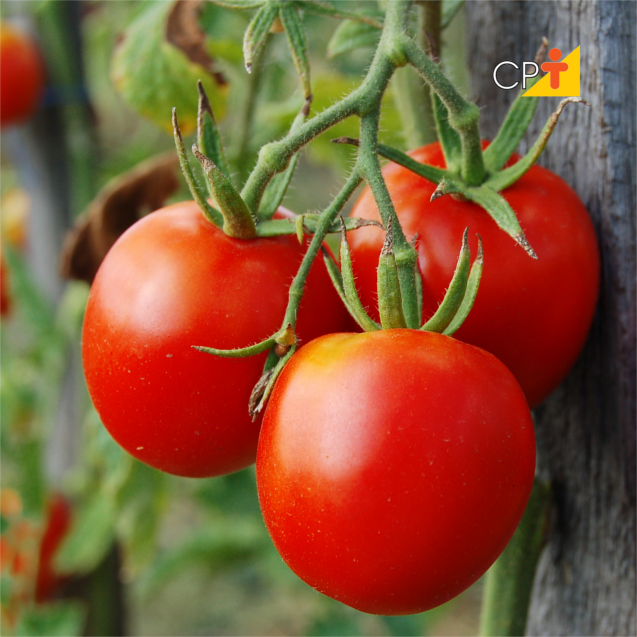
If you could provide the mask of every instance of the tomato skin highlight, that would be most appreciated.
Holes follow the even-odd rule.
[[[266,354],[242,359],[224,359],[193,349],[194,345],[228,349],[249,346],[269,336],[280,328],[287,303],[287,292],[305,250],[294,236],[242,241],[228,237],[205,219],[194,201],[172,205],[147,216],[128,229],[109,251],[97,274],[90,293],[83,330],[83,364],[89,392],[106,428],[120,445],[138,459],[158,469],[181,476],[204,477],[235,472],[254,463],[260,424],[248,416],[249,395],[261,375]],[[298,318],[298,333],[301,344],[330,331],[345,330],[352,323],[331,284],[323,262],[317,259],[310,273]]]
[[[21,123],[30,117],[35,111],[43,95],[45,76],[43,64],[38,48],[34,41],[24,33],[3,22],[0,26],[0,66],[3,70],[0,74],[0,126]]]
[[[535,468],[535,442],[532,419],[523,392],[508,369],[490,353],[436,333],[399,329],[357,334],[332,334],[313,341],[291,358],[277,382],[265,413],[257,456],[257,486],[264,519],[275,546],[289,567],[304,581],[326,595],[367,613],[393,615],[421,612],[440,605],[466,589],[487,570],[507,544],[522,516],[532,488]]]
[[[523,230],[538,256],[538,261],[531,259],[478,205],[446,196],[429,202],[436,185],[395,164],[389,164],[382,170],[402,226],[408,238],[418,235],[417,249],[423,284],[423,317],[432,316],[443,297],[454,270],[463,231],[468,226],[472,254],[477,252],[477,232],[483,238],[485,262],[482,279],[474,307],[455,337],[491,352],[508,366],[522,387],[532,408],[537,406],[561,383],[575,362],[585,342],[594,314],[599,286],[600,256],[594,229],[586,209],[574,191],[557,175],[539,166],[533,166],[518,182],[501,193],[517,214]],[[384,234],[374,227],[364,227],[348,235],[362,303],[376,316],[376,268]],[[439,144],[433,143],[410,153],[416,160],[440,167],[446,166]],[[378,212],[370,192],[366,188],[354,207],[351,215],[378,220]]]

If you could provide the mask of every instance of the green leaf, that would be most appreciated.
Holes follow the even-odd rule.
[[[186,134],[196,128],[197,110],[194,102],[190,97],[198,79],[202,81],[215,113],[220,119],[224,115],[226,103],[226,88],[218,83],[203,65],[192,61],[184,52],[166,41],[166,31],[169,14],[173,7],[173,2],[152,2],[141,12],[124,33],[123,39],[115,50],[111,70],[111,77],[116,87],[130,106],[136,111],[154,122],[168,132],[172,132],[170,115],[173,107],[177,107],[181,119],[182,131]]]
[[[327,54],[328,58],[332,58],[359,48],[376,47],[381,34],[381,31],[373,26],[363,23],[350,20],[346,20],[339,25],[334,33],[327,46]]]
[[[55,568],[63,573],[86,574],[95,569],[103,559],[112,545],[117,513],[116,499],[112,493],[99,492],[80,511],[74,521],[71,532],[64,540],[59,552],[55,558]]]
[[[248,523],[244,520],[239,524],[232,524],[217,520],[215,524],[195,533],[180,545],[157,558],[139,583],[142,597],[147,598],[185,571],[196,568],[205,568],[214,573],[225,570],[254,559],[261,549],[266,540],[261,526],[257,523]]]
[[[117,534],[119,539],[123,540],[127,553],[127,567],[134,571],[147,565],[155,553],[157,537],[162,516],[168,505],[168,475],[138,461],[134,461],[128,480],[123,486],[118,495],[119,513],[117,524]]]
[[[288,39],[289,46],[296,69],[299,76],[305,100],[312,100],[312,92],[310,78],[309,53],[307,40],[302,22],[297,9],[292,3],[282,3],[279,14]]]
[[[449,25],[464,3],[464,0],[442,0],[442,5],[441,28],[444,29]]]
[[[245,33],[243,44],[244,58],[246,70],[250,73],[254,59],[267,40],[272,24],[279,13],[279,8],[274,4],[267,2],[259,9],[250,23]]]
[[[25,609],[18,618],[15,630],[16,637],[25,637],[29,636],[40,637],[72,637],[82,635],[86,613],[85,608],[78,602],[64,602],[51,605],[40,605]]]

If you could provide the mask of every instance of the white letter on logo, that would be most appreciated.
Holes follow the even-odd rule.
[[[517,80],[513,85],[509,86],[505,86],[499,83],[497,79],[497,73],[500,67],[507,64],[512,66],[517,69],[520,69],[516,64],[510,61],[503,61],[496,66],[493,73],[493,77],[494,81],[498,87],[506,90],[510,90],[516,87],[519,83]]]
[[[527,89],[527,83],[526,85],[527,79],[533,78],[537,76],[539,72],[539,67],[535,62],[531,62],[525,61],[523,64],[523,89]],[[528,74],[526,70],[528,65],[534,67],[534,74]]]

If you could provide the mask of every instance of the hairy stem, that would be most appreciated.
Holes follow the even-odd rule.
[[[437,94],[448,109],[450,124],[458,133],[461,139],[462,149],[462,160],[461,173],[464,181],[469,185],[480,185],[485,179],[486,175],[478,126],[479,110],[476,105],[464,99],[442,72],[438,65],[433,62],[407,35],[402,35],[401,40],[401,48],[407,60],[423,77]]]

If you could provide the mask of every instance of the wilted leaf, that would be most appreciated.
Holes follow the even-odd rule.
[[[210,56],[206,47],[206,37],[205,33],[198,24],[198,18],[202,4],[201,0],[177,0],[168,15],[166,30],[166,40],[184,52],[191,61],[204,67],[215,79],[218,85],[226,85],[226,79],[216,67],[215,61]]]
[[[145,214],[162,207],[167,198],[179,189],[177,154],[171,151],[141,163],[128,172],[114,179],[105,186],[91,204],[86,214],[81,217],[67,236],[62,252],[61,269],[63,277],[86,281],[91,283],[102,261],[113,244],[121,234]]]
[[[141,12],[124,33],[115,51],[112,64],[111,75],[114,84],[131,107],[166,130],[172,133],[171,110],[176,107],[180,115],[181,127],[184,134],[195,129],[197,113],[196,82],[201,79],[217,118],[223,117],[225,109],[225,81],[206,51],[204,33],[200,31],[196,19],[201,3],[179,0],[175,3],[165,2],[149,3],[148,8]]]

